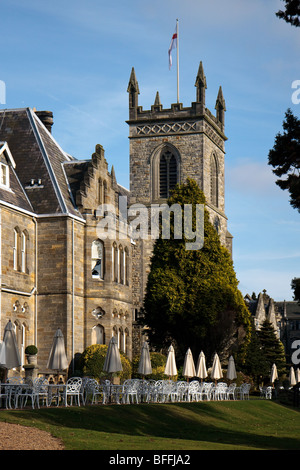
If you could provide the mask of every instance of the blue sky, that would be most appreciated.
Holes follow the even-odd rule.
[[[267,164],[269,149],[273,147],[275,135],[281,131],[285,112],[289,106],[299,117],[300,104],[292,104],[292,82],[300,79],[299,60],[300,30],[278,19],[274,14],[285,4],[280,0],[187,0],[153,0],[149,2],[134,0],[114,0],[107,2],[100,0],[54,0],[46,3],[39,0],[0,0],[1,12],[1,56],[0,79],[6,84],[6,102],[1,108],[35,107],[39,110],[51,110],[54,114],[53,135],[64,150],[78,158],[89,158],[98,142],[104,147],[109,166],[114,165],[118,182],[129,188],[129,159],[127,87],[131,70],[134,65],[140,89],[139,104],[149,110],[159,90],[162,105],[167,108],[176,101],[176,61],[173,53],[174,67],[169,72],[167,52],[177,19],[179,19],[180,101],[185,107],[195,100],[196,92],[194,85],[199,64],[202,59],[207,81],[206,105],[213,112],[220,84],[226,101],[226,207],[229,231],[233,234],[233,260],[242,293],[258,293],[264,289],[276,300],[292,300],[291,279],[300,276],[300,214],[290,206],[288,194],[276,186],[272,168]]]

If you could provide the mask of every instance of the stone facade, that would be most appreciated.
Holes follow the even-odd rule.
[[[72,368],[72,360],[88,346],[95,343],[107,344],[113,335],[117,337],[120,350],[132,358],[132,298],[131,261],[132,243],[128,237],[119,237],[118,229],[114,239],[107,237],[99,238],[97,226],[106,216],[98,210],[105,204],[113,207],[118,218],[118,197],[129,193],[118,185],[113,168],[109,173],[103,148],[98,144],[90,160],[80,161],[74,159],[62,151],[52,136],[48,112],[38,113],[30,109],[0,111],[2,126],[0,130],[0,155],[3,168],[8,170],[7,184],[0,184],[1,248],[1,301],[0,334],[2,338],[5,326],[10,319],[14,325],[23,366],[26,362],[24,352],[26,345],[35,344],[38,348],[38,364],[40,372],[46,372],[47,361],[55,332],[59,327],[63,332],[68,360]],[[39,117],[45,118],[45,124]]]
[[[264,321],[267,320],[271,323],[278,338],[283,343],[285,352],[290,362],[293,352],[300,347],[298,347],[300,339],[300,306],[298,302],[294,301],[276,301],[267,294],[266,290],[262,290],[257,297],[247,294],[244,299],[253,317],[256,329],[259,330]]]
[[[196,79],[196,100],[186,109],[180,103],[172,104],[170,109],[163,109],[158,92],[151,110],[144,110],[138,103],[139,88],[133,68],[128,87],[129,100],[130,192],[117,183],[114,168],[109,171],[103,148],[98,144],[89,160],[77,160],[62,150],[52,135],[53,115],[48,111],[37,111],[29,108],[13,110],[0,110],[0,258],[1,294],[0,337],[9,319],[14,324],[23,365],[25,363],[24,350],[27,345],[34,344],[39,348],[38,363],[40,372],[45,372],[54,334],[59,327],[63,333],[67,356],[72,370],[73,358],[91,344],[107,344],[113,335],[117,337],[119,348],[130,358],[141,349],[141,332],[135,321],[142,305],[154,240],[132,239],[118,224],[120,216],[119,196],[128,197],[128,205],[143,204],[149,208],[151,204],[165,203],[170,190],[178,183],[183,183],[188,177],[193,178],[204,192],[212,222],[218,231],[222,243],[231,250],[231,236],[227,230],[227,218],[225,212],[224,188],[225,144],[224,123],[225,104],[221,87],[216,100],[216,115],[212,114],[205,106],[206,80],[201,62]],[[99,225],[103,228],[108,213],[115,213],[116,229],[114,236],[99,231]]]
[[[130,198],[131,204],[142,204],[148,207],[152,204],[162,204],[166,202],[165,186],[171,183],[183,183],[189,178],[194,179],[206,196],[207,207],[212,222],[218,231],[221,242],[232,252],[232,237],[227,229],[227,218],[225,212],[225,197],[224,178],[225,154],[224,113],[226,109],[222,91],[220,87],[215,106],[216,112],[215,116],[206,108],[205,103],[206,78],[204,74],[202,62],[200,64],[195,84],[196,90],[196,101],[192,103],[190,107],[184,108],[181,103],[172,104],[170,109],[164,109],[160,101],[159,93],[157,92],[154,104],[150,110],[144,110],[138,103],[139,87],[134,69],[132,70],[128,86],[129,102],[130,174]],[[133,294],[133,301],[136,309],[141,308],[149,269],[149,261],[152,250],[153,240],[138,240],[133,260],[133,269],[135,281],[135,290]],[[170,159],[166,177],[163,165],[165,156]],[[173,158],[172,168],[170,162]]]

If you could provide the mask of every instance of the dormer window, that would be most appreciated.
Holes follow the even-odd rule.
[[[2,186],[9,187],[9,168],[7,164],[1,162],[0,165],[0,185]]]
[[[8,188],[10,187],[9,174],[9,167],[15,168],[16,166],[15,162],[9,149],[7,142],[4,142],[0,141],[0,187],[9,189]]]

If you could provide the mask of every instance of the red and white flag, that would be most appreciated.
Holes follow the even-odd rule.
[[[177,30],[177,24],[175,30],[175,31],[172,37],[170,45],[168,52],[169,56],[169,69],[171,69],[172,63],[172,54],[171,54],[173,49],[176,48],[177,48],[177,35],[178,37]]]

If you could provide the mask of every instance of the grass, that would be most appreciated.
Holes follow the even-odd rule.
[[[166,404],[98,405],[82,407],[54,407],[35,410],[29,408],[21,410],[0,410],[0,421],[36,427],[47,431],[64,442],[65,450],[178,450],[300,450],[300,414],[298,410],[286,407],[272,401],[254,399],[245,401]]]

